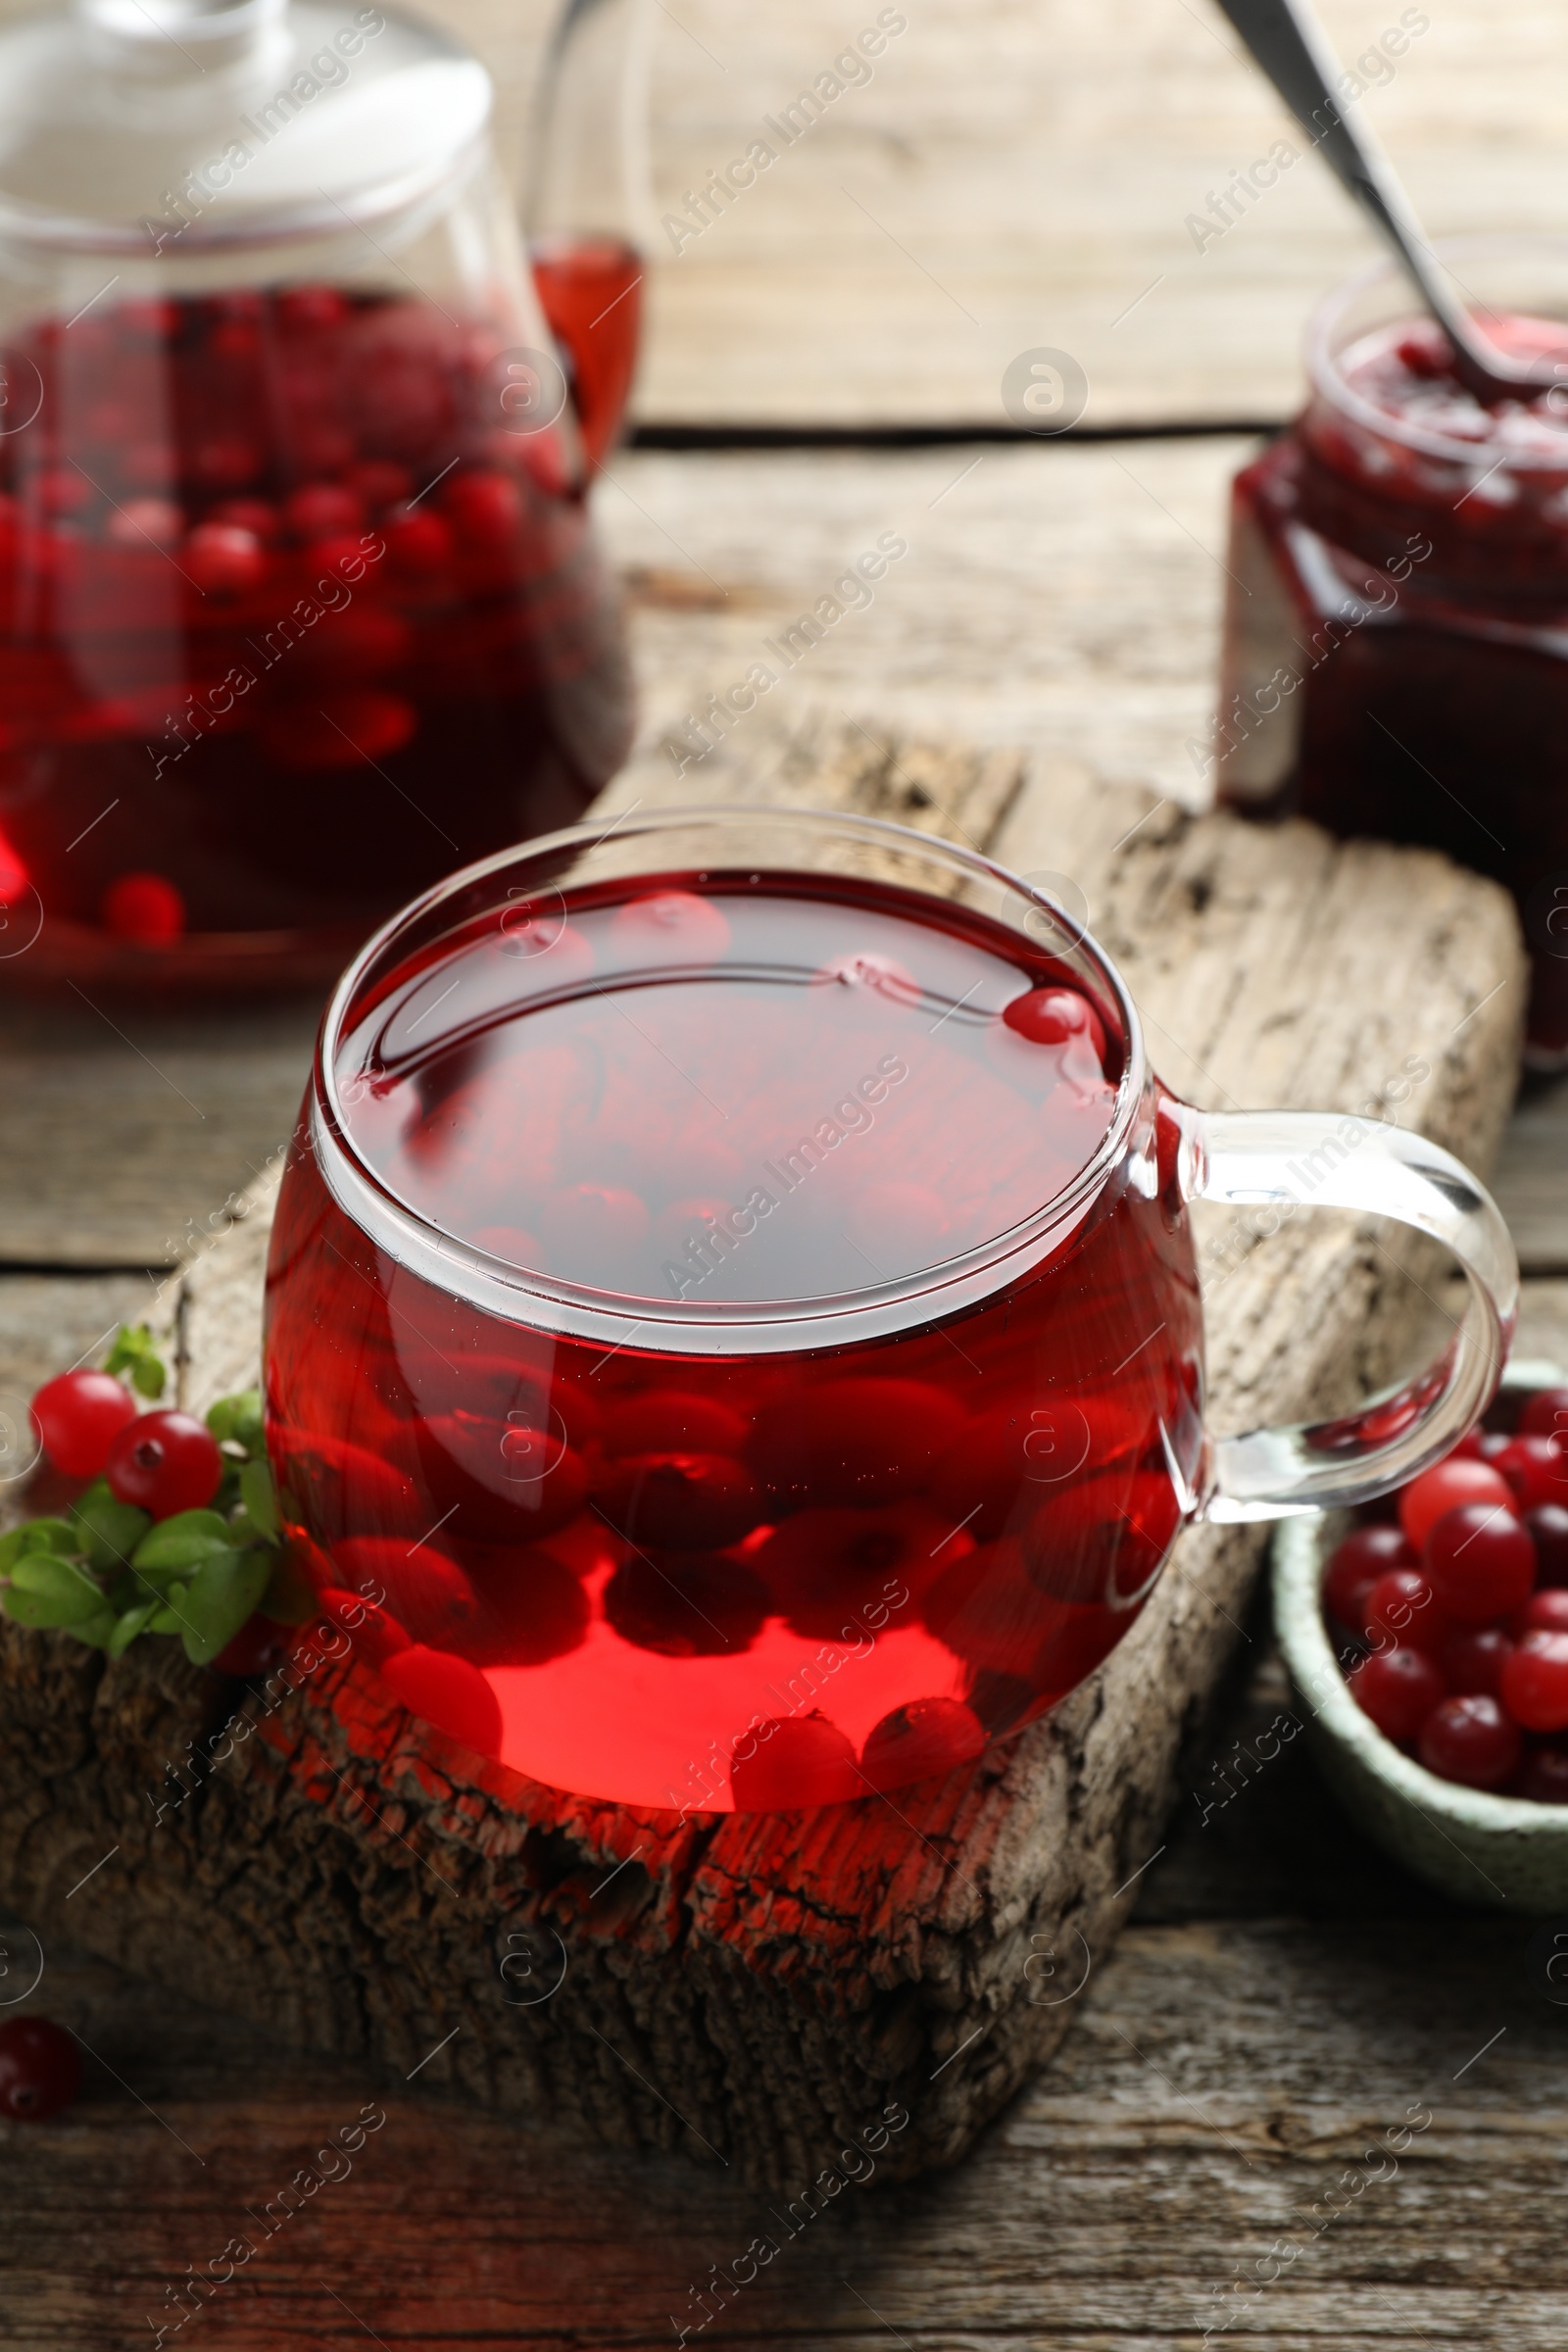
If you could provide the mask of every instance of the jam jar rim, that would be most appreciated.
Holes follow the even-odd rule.
[[[1351,305],[1373,285],[1403,278],[1402,266],[1392,257],[1377,257],[1343,280],[1317,304],[1309,319],[1305,340],[1305,361],[1312,393],[1373,434],[1468,472],[1490,463],[1506,473],[1548,476],[1568,472],[1568,418],[1564,421],[1562,454],[1514,450],[1497,457],[1490,445],[1415,425],[1355,391],[1342,371],[1330,338]],[[1554,253],[1563,261],[1568,290],[1568,236],[1543,232],[1485,232],[1434,241],[1431,249],[1439,261],[1491,251]],[[1420,319],[1426,315],[1413,289],[1409,298],[1409,317]],[[1568,327],[1567,308],[1562,322]]]
[[[580,823],[503,850],[457,870],[398,911],[365,943],[342,974],[322,1014],[297,1147],[313,1159],[333,1200],[378,1250],[416,1275],[500,1320],[549,1329],[558,1335],[680,1354],[809,1352],[892,1336],[920,1321],[946,1320],[982,1304],[1004,1286],[1007,1264],[1021,1259],[1020,1275],[1032,1268],[1049,1234],[1086,1215],[1128,1153],[1132,1131],[1152,1085],[1141,1023],[1126,983],[1111,957],[1084,926],[1010,867],[936,836],[883,819],[774,803],[663,806],[633,821]],[[623,1295],[520,1268],[461,1240],[410,1206],[359,1151],[338,1086],[337,1052],[350,1013],[372,968],[405,934],[459,895],[519,866],[596,846],[612,832],[620,839],[744,824],[845,834],[864,845],[908,852],[1044,908],[1062,925],[1067,952],[1082,955],[1113,1001],[1123,1028],[1124,1061],[1112,1113],[1092,1156],[1071,1180],[1014,1224],[956,1256],[858,1290],[783,1300],[704,1302]],[[739,858],[732,869],[713,854],[704,868],[738,872],[755,859]]]

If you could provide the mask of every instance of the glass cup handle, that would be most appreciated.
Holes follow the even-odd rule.
[[[1180,1180],[1186,1199],[1274,1208],[1337,1207],[1392,1217],[1446,1245],[1468,1279],[1464,1320],[1430,1368],[1407,1385],[1336,1421],[1258,1430],[1211,1442],[1209,1480],[1200,1515],[1217,1522],[1268,1520],[1362,1502],[1402,1484],[1442,1458],[1485,1407],[1495,1388],[1517,1319],[1518,1265],[1506,1225],[1489,1193],[1452,1153],[1416,1133],[1379,1121],[1322,1112],[1202,1112],[1181,1104]]]

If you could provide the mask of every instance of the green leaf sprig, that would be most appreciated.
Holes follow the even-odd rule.
[[[124,1379],[137,1394],[153,1401],[163,1397],[167,1385],[167,1371],[149,1327],[144,1324],[137,1326],[122,1326],[103,1367],[107,1374]]]
[[[117,1658],[142,1634],[178,1637],[193,1664],[210,1665],[258,1609],[282,1624],[302,1623],[313,1605],[309,1589],[284,1548],[277,1495],[266,1455],[261,1395],[252,1390],[217,1401],[205,1418],[224,1459],[222,1478],[211,1504],[154,1522],[146,1511],[116,1499],[104,1478],[95,1480],[62,1517],[49,1515],[24,1522],[0,1538],[0,1610],[22,1626],[62,1630]],[[104,1366],[150,1400],[164,1396],[168,1371],[146,1327],[122,1327]]]

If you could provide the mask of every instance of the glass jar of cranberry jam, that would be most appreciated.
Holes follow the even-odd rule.
[[[589,526],[582,438],[490,145],[491,83],[483,66],[437,30],[356,0],[78,0],[74,8],[0,31],[0,979],[154,979],[194,986],[324,981],[384,915],[452,867],[575,818],[625,756],[631,705],[619,609]]]
[[[1348,282],[1318,312],[1308,335],[1309,397],[1302,416],[1235,480],[1222,694],[1210,767],[1222,802],[1254,814],[1301,813],[1335,831],[1431,845],[1507,884],[1519,904],[1534,965],[1527,1057],[1538,1068],[1568,1067],[1568,242],[1487,238],[1453,242],[1443,256],[1491,336],[1501,346],[1561,365],[1562,385],[1487,409],[1459,384],[1442,332],[1413,309],[1403,277],[1381,263]]]

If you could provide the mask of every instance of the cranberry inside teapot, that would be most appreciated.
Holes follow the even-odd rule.
[[[0,433],[0,886],[11,903],[38,894],[50,952],[175,963],[194,940],[260,934],[254,967],[318,953],[322,973],[371,923],[453,865],[575,817],[620,760],[629,735],[629,693],[616,606],[588,529],[582,461],[569,412],[510,430],[496,389],[507,337],[491,319],[416,297],[313,284],[157,301],[103,301],[71,326],[46,317],[13,330],[3,355],[8,383],[38,386],[39,412],[25,429]]]

